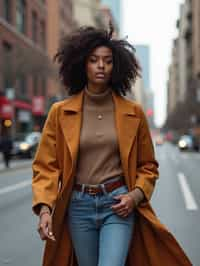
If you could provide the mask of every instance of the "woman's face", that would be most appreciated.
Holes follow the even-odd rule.
[[[106,85],[110,81],[112,73],[113,66],[113,62],[112,51],[111,49],[105,46],[100,46],[93,50],[89,56],[86,63],[86,71],[89,84],[90,83],[98,85]]]

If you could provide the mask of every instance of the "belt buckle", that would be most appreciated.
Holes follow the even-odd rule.
[[[99,192],[93,191],[95,190],[91,187],[89,187],[88,190],[88,194],[93,196],[97,194]]]

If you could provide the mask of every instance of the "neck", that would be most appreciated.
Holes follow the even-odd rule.
[[[85,103],[87,107],[92,107],[92,106],[96,108],[96,107],[107,108],[107,106],[110,106],[110,102],[112,101],[112,97],[111,90],[112,89],[108,88],[102,92],[98,92],[100,93],[89,91],[88,87],[85,87],[84,94],[84,103]]]
[[[108,86],[106,84],[102,85],[100,85],[88,83],[87,88],[89,92],[96,94],[100,94],[104,92],[108,89]]]

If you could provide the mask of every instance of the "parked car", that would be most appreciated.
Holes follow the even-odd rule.
[[[194,136],[190,135],[184,135],[182,136],[181,136],[178,142],[178,146],[181,151],[184,150],[193,150],[198,151],[199,149],[199,145],[197,140]]]
[[[17,136],[15,140],[14,140],[12,152],[11,151],[12,156],[22,157],[26,157],[31,158],[34,156],[37,146],[40,140],[41,134],[40,132],[32,132],[24,136]]]

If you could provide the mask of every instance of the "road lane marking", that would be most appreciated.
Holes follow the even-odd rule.
[[[186,209],[191,210],[198,210],[198,206],[188,184],[187,179],[183,173],[178,173],[178,178],[182,192],[183,194],[186,207]]]
[[[30,180],[25,180],[25,181],[9,186],[1,188],[0,191],[0,195],[1,195],[11,192],[24,188],[30,185],[32,181]]]

